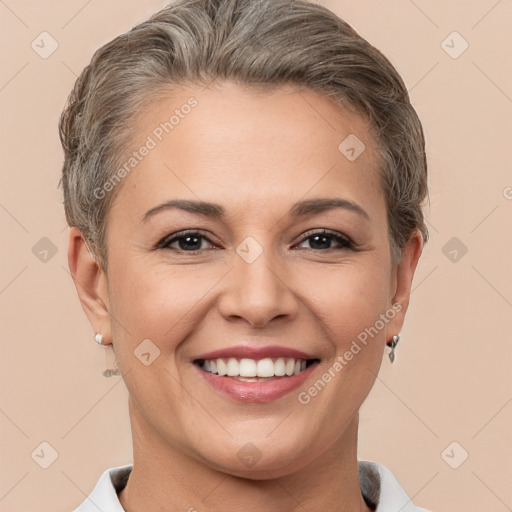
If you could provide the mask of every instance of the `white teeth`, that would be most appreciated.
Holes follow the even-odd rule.
[[[275,376],[283,376],[286,374],[285,363],[284,358],[280,358],[275,361],[274,366],[274,372]]]
[[[294,374],[295,360],[292,358],[287,358],[286,361],[285,369],[286,373],[287,376],[291,376]]]
[[[224,359],[221,358],[213,360],[203,360],[201,368],[205,371],[223,376],[247,378],[248,381],[252,378],[263,378],[291,376],[295,375],[305,370],[307,365],[307,361],[302,359],[286,358],[280,358],[274,359],[270,358],[266,358],[259,360],[255,360],[247,358],[238,359],[234,358]]]
[[[257,368],[256,361],[249,359],[245,358],[241,360],[239,366],[239,375],[242,377],[257,377]]]
[[[217,359],[216,361],[217,373],[221,376],[223,376],[227,374],[227,366],[225,362],[221,359]],[[216,372],[211,372],[214,373]]]
[[[260,377],[271,377],[275,375],[275,369],[273,361],[269,358],[264,358],[266,359],[259,360],[257,364],[257,376]]]
[[[238,376],[239,374],[239,364],[237,360],[233,358],[229,358],[227,364],[227,376]]]

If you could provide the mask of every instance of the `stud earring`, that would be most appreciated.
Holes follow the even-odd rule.
[[[105,350],[105,357],[107,369],[103,371],[104,372],[102,374],[106,377],[110,377],[116,375],[120,375],[121,373],[118,367],[114,368],[108,368],[109,364],[108,363],[108,357],[107,353],[109,352],[109,348],[108,345],[103,345],[103,336],[101,333],[97,333],[94,337],[95,342],[99,344],[104,346]]]
[[[391,349],[389,356],[391,363],[393,363],[395,359],[395,348],[397,345],[399,341],[400,337],[399,335],[394,335],[392,339],[393,340],[388,341],[387,344]]]

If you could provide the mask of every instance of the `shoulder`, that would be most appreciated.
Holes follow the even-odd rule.
[[[428,510],[415,506],[411,499],[406,493],[390,470],[380,463],[367,461],[358,461],[361,490],[363,495],[368,506],[376,512],[395,512],[399,510],[402,512],[429,512]]]
[[[126,484],[129,475],[132,469],[133,465],[128,465],[110,468],[104,471],[93,490],[83,503],[72,512],[98,512],[98,510],[107,510],[110,512],[124,512],[117,495]]]

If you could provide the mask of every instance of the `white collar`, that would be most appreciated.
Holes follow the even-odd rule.
[[[111,468],[104,471],[92,492],[84,502],[72,512],[96,512],[106,510],[110,512],[125,512],[119,501],[117,494],[125,485],[133,465],[128,465]],[[363,461],[358,461],[360,473],[363,477],[368,471],[377,470],[380,483],[380,490],[376,512],[429,512],[425,509],[416,507],[412,502],[389,469],[379,463]]]

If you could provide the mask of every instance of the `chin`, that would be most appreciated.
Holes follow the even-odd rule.
[[[301,439],[298,435],[276,438],[271,441],[264,435],[252,437],[247,435],[242,442],[230,438],[223,443],[217,443],[208,450],[197,453],[203,462],[221,472],[235,476],[255,480],[266,480],[270,477],[275,478],[292,474],[308,464],[315,457],[311,442]]]

